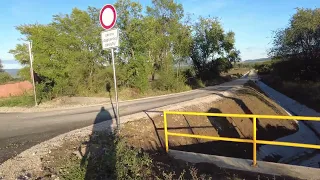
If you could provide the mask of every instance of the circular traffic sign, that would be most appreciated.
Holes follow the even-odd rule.
[[[114,6],[110,4],[106,4],[108,5],[103,6],[103,8],[101,9],[99,18],[101,26],[105,29],[107,30],[111,29],[115,25],[117,17],[117,15],[116,10]]]

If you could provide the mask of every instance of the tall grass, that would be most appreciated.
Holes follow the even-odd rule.
[[[309,107],[314,109],[318,111],[320,111],[320,105],[319,107],[320,101],[320,82],[297,81],[284,81],[279,78],[274,77],[270,76],[266,76],[262,78],[264,82],[274,88],[280,92],[297,101],[308,106]]]
[[[12,107],[16,106],[23,107],[30,107],[34,105],[34,99],[33,95],[28,94],[30,93],[26,93],[20,96],[13,96],[5,98],[1,98],[0,101],[0,107]]]

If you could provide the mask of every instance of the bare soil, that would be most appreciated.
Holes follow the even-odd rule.
[[[31,90],[32,88],[32,84],[28,81],[22,81],[24,82],[7,83],[9,84],[0,85],[0,98],[3,98],[13,96],[18,96],[24,94],[26,92]]]
[[[211,136],[230,137],[237,138],[252,139],[252,119],[244,118],[227,118],[199,116],[173,115],[168,115],[168,131],[171,132],[191,134]],[[253,88],[247,87],[238,91],[234,97],[225,97],[221,101],[205,104],[201,106],[192,106],[179,110],[182,111],[207,112],[218,113],[253,114],[278,115],[287,115],[285,111],[268,98]],[[217,141],[170,136],[169,139],[169,145],[170,149],[187,151],[233,157],[248,159],[252,159],[252,144]],[[135,147],[147,150],[164,150],[164,144],[163,117],[159,116],[154,118],[144,119],[137,121],[126,123],[121,132],[122,136],[126,138],[129,144]],[[293,133],[297,131],[298,127],[295,121],[289,121],[270,119],[257,119],[257,139],[264,140],[273,140]]]
[[[86,179],[91,179],[90,176],[94,176],[100,174],[106,175],[110,167],[104,162],[102,162],[98,159],[102,158],[101,153],[105,148],[110,146],[112,139],[105,135],[100,137],[104,143],[98,143],[95,141],[91,141],[89,137],[80,139],[75,139],[69,142],[65,142],[61,147],[54,149],[41,159],[42,163],[41,171],[36,174],[29,174],[26,172],[21,172],[21,178],[28,177],[31,179],[52,180],[58,180],[61,175],[67,173],[71,170],[78,169],[79,173],[86,171]],[[222,169],[212,164],[204,163],[193,164],[172,158],[162,151],[156,151],[151,150],[143,152],[150,154],[149,155],[152,159],[152,173],[153,179],[157,178],[170,180],[179,178],[182,173],[185,179],[208,179],[210,178],[216,180],[250,180],[252,179],[267,180],[273,179],[298,180],[291,177],[282,177],[270,175],[266,175],[257,173],[250,173],[241,171]],[[95,157],[86,164],[83,164],[83,160],[87,158],[85,154],[90,148],[90,157]],[[100,136],[96,134],[92,136]],[[79,167],[85,168],[83,170]],[[196,175],[199,178],[195,178]]]

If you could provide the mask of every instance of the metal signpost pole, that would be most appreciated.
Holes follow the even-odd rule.
[[[116,110],[115,114],[117,122],[117,128],[119,132],[120,130],[120,119],[119,110],[118,95],[117,88],[116,73],[114,55],[114,48],[117,48],[119,45],[119,31],[117,28],[113,29],[114,25],[116,24],[117,14],[116,10],[114,6],[110,4],[105,4],[100,11],[99,20],[102,27],[103,28],[108,31],[101,32],[102,46],[102,50],[111,49],[112,61],[113,70],[114,82],[115,93],[116,103]]]
[[[115,92],[116,104],[116,113],[117,125],[119,131],[120,129],[120,120],[119,111],[118,96],[117,88],[116,73],[115,65],[114,56],[114,50],[115,49],[111,48],[112,62],[113,69],[114,83]]]
[[[35,106],[36,106],[38,105],[36,95],[36,91],[35,82],[33,70],[33,60],[32,49],[32,45],[30,41],[29,44],[29,48],[30,64],[30,69],[31,77],[33,85],[33,90],[34,96]]]

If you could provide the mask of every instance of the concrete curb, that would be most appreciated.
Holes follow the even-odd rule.
[[[176,159],[183,160],[192,163],[210,163],[222,168],[236,170],[251,172],[259,173],[264,174],[282,176],[288,176],[302,179],[315,180],[319,180],[320,169],[298,166],[284,164],[258,161],[258,167],[252,167],[252,160],[243,159],[220,156],[210,155],[188,152],[172,150],[169,150],[169,155]]]

